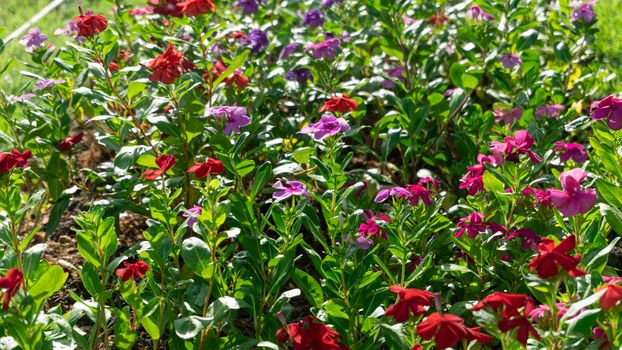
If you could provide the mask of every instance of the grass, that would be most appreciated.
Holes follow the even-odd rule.
[[[610,69],[616,72],[618,77],[618,82],[622,81],[622,16],[619,15],[622,11],[622,1],[618,0],[599,0],[596,5],[596,11],[600,30],[596,38],[596,46],[606,59],[604,63],[608,65]],[[622,85],[617,88],[622,90]]]

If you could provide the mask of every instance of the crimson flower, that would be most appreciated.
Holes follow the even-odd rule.
[[[437,347],[441,349],[445,349],[450,347],[454,347],[461,339],[472,340],[476,340],[481,343],[486,343],[490,342],[494,339],[486,334],[479,332],[480,327],[474,327],[470,328],[465,326],[463,318],[450,314],[441,314],[434,312],[417,325],[416,334],[425,340],[429,340],[433,338]]]
[[[586,178],[587,173],[579,168],[560,173],[559,180],[562,186],[563,190],[551,189],[551,200],[553,205],[559,210],[562,215],[567,217],[585,213],[589,211],[593,207],[597,197],[596,193],[593,189],[585,188],[581,188],[580,183]]]
[[[395,285],[389,287],[389,291],[398,294],[398,301],[386,309],[385,316],[391,316],[398,322],[406,322],[409,318],[409,310],[415,316],[424,314],[426,310],[423,306],[431,306],[433,301],[433,294],[428,291],[410,288],[405,288]]]
[[[143,277],[151,268],[143,261],[138,261],[135,263],[129,263],[126,261],[124,261],[125,268],[119,268],[115,271],[115,275],[121,278],[122,282],[126,282],[130,279],[139,278]]]
[[[538,246],[540,254],[533,259],[529,265],[530,271],[536,270],[537,274],[544,279],[550,278],[557,275],[560,267],[568,272],[570,276],[575,277],[587,274],[586,272],[576,267],[581,259],[581,255],[577,254],[571,256],[566,254],[576,247],[576,239],[575,235],[569,235],[556,246],[552,239],[544,238]]]
[[[182,17],[183,15],[180,8],[176,6],[179,0],[148,0],[154,7],[153,12],[157,14],[170,16],[177,17]]]
[[[230,86],[235,84],[239,90],[240,90],[247,86],[249,82],[249,77],[242,75],[242,70],[237,69],[234,73],[233,76],[227,77],[223,80],[226,86]],[[212,79],[216,79],[228,69],[222,61],[217,61],[210,69],[212,75]],[[208,72],[202,76],[207,82],[209,77]]]
[[[152,169],[148,170],[143,173],[142,177],[149,180],[154,180],[156,179],[170,169],[176,164],[176,160],[174,156],[170,155],[162,155],[156,158],[155,162],[159,168],[157,169]]]
[[[607,310],[616,306],[622,301],[622,286],[616,284],[616,282],[620,282],[621,278],[607,278],[607,286],[597,289],[600,290],[605,290],[604,294],[600,298],[599,302],[601,309]]]
[[[528,155],[532,162],[537,163],[541,163],[541,158],[535,153],[531,149],[534,143],[534,139],[529,134],[526,130],[519,130],[515,132],[513,137],[505,137],[504,142],[498,142],[496,141],[491,143],[490,150],[497,161],[497,164],[502,164],[504,158],[509,161],[517,162],[519,159],[519,155],[524,154]]]
[[[0,153],[0,174],[8,172],[15,168],[24,168],[28,166],[28,160],[32,157],[32,153],[30,150],[26,150],[20,153],[17,149],[13,149],[10,153]]]
[[[289,340],[294,350],[312,350],[316,349],[329,350],[349,350],[349,348],[339,342],[340,334],[332,330],[330,327],[323,324],[313,316],[306,316],[305,318],[279,329],[276,334],[277,339],[281,344]]]
[[[64,139],[59,143],[59,148],[63,151],[67,151],[65,152],[71,151],[74,145],[80,143],[83,139],[84,134],[83,133],[79,133],[72,136],[70,136]]]
[[[196,163],[186,171],[190,173],[195,172],[198,178],[203,178],[209,175],[216,174],[220,174],[224,172],[224,167],[222,161],[211,158],[207,158],[206,162],[200,163]]]
[[[560,162],[566,162],[571,158],[577,163],[582,163],[586,161],[589,157],[587,152],[582,144],[574,143],[566,143],[559,141],[555,143],[555,152],[563,153],[560,157]]]
[[[622,99],[615,98],[612,94],[603,99],[599,101],[593,102],[590,109],[591,113],[591,118],[595,120],[599,120],[603,119],[608,118],[608,126],[613,130],[618,130],[622,129]]]
[[[177,3],[177,6],[181,8],[181,12],[187,16],[191,17],[212,12],[216,12],[216,7],[214,3],[210,0],[188,0],[181,2]]]
[[[106,29],[107,25],[107,20],[104,16],[100,14],[96,15],[91,15],[87,14],[85,15],[81,14],[81,15],[74,17],[74,22],[77,29],[77,35],[81,37],[92,37],[96,33],[101,33]]]
[[[524,347],[526,344],[530,333],[535,339],[541,338],[527,316],[533,311],[535,304],[534,299],[525,294],[512,294],[500,292],[494,292],[477,303],[472,309],[474,311],[485,309],[494,309],[492,310],[502,309],[502,319],[498,321],[498,326],[501,331],[505,333],[513,329],[518,328],[517,339]]]
[[[354,100],[350,98],[344,93],[342,93],[342,97],[336,97],[332,96],[330,100],[325,102],[323,106],[317,111],[322,112],[326,111],[330,112],[335,112],[337,111],[343,114],[349,111],[357,110],[359,104]]]
[[[22,271],[18,269],[12,268],[7,271],[7,275],[0,278],[0,288],[4,289],[4,293],[2,297],[3,301],[3,307],[5,310],[8,309],[12,297],[16,294],[20,287],[24,284],[24,280]]]
[[[172,43],[169,43],[165,52],[151,61],[148,67],[154,73],[149,77],[150,81],[159,81],[165,84],[169,84],[173,83],[175,79],[192,69],[195,66],[187,60],[183,55],[183,53],[176,51]]]

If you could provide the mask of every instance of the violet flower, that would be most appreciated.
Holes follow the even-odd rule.
[[[194,206],[185,211],[182,215],[183,217],[188,218],[188,227],[193,228],[194,225],[197,221],[197,217],[201,215],[202,213],[202,207],[195,205]]]
[[[401,66],[397,66],[389,69],[385,73],[390,77],[400,81],[403,82],[405,81],[405,74],[406,70],[405,67]],[[382,83],[383,86],[388,89],[396,88],[396,84],[392,81],[388,80],[384,80]]]
[[[288,80],[293,80],[297,81],[300,85],[305,85],[307,81],[313,81],[314,79],[311,70],[310,70],[306,68],[301,68],[299,69],[295,69],[286,73],[285,78]]]
[[[321,10],[319,9],[312,9],[305,14],[302,24],[311,28],[321,27],[324,23],[324,20],[322,16],[323,15]]]
[[[596,192],[590,188],[585,189],[581,188],[580,183],[587,177],[587,173],[581,169],[577,168],[560,174],[559,179],[562,186],[563,190],[553,189],[551,191],[551,200],[554,206],[559,210],[562,215],[567,217],[585,213],[593,207],[597,197]]]
[[[486,12],[480,7],[476,5],[473,5],[466,13],[467,17],[479,22],[484,21],[492,21],[494,20],[494,16]]]
[[[331,59],[335,57],[337,53],[337,50],[340,46],[340,40],[335,38],[331,38],[324,41],[314,44],[310,45],[305,48],[305,51],[311,51],[312,55],[315,59],[324,58]]]
[[[561,163],[567,162],[571,158],[577,163],[583,163],[588,159],[588,155],[583,145],[576,143],[566,143],[559,141],[555,143],[555,151],[559,153],[563,152],[560,158]]]
[[[324,8],[328,8],[332,7],[333,4],[337,2],[338,3],[342,3],[343,0],[324,0],[322,3],[322,7]]]
[[[300,44],[296,43],[290,43],[284,47],[279,56],[279,59],[283,60],[284,59],[291,56],[295,53],[297,49]]]
[[[250,40],[250,44],[253,51],[257,53],[264,51],[269,42],[267,36],[265,32],[259,29],[253,29],[248,35],[248,39]]]
[[[503,122],[507,124],[511,124],[518,120],[522,117],[523,112],[520,108],[516,107],[517,108],[510,109],[498,108],[493,110],[493,114],[496,122]]]
[[[242,13],[245,14],[253,14],[257,12],[259,7],[259,4],[263,1],[261,0],[238,0],[238,1],[235,6],[242,8]]]
[[[411,197],[411,193],[405,188],[397,186],[386,189],[385,189],[378,192],[374,200],[374,202],[379,203],[386,201],[389,197],[396,196],[403,198],[409,198]]]
[[[308,199],[310,199],[305,184],[299,181],[295,180],[288,180],[284,182],[280,180],[273,185],[273,189],[281,190],[273,193],[273,197],[276,201],[280,201],[284,200],[293,196],[303,196]]]
[[[521,59],[518,55],[514,54],[507,54],[500,57],[499,60],[502,64],[505,69],[509,69],[513,68],[522,64],[522,60]]]
[[[315,141],[320,141],[330,136],[336,135],[341,132],[346,132],[350,130],[350,126],[344,118],[337,118],[331,114],[323,114],[319,122],[307,125],[302,128],[299,133],[309,135],[313,137]]]
[[[84,43],[86,39],[82,37],[78,36],[78,29],[76,23],[73,21],[68,21],[65,28],[63,28],[55,30],[54,34],[56,35],[60,35],[70,37],[74,37],[76,42],[80,44]]]
[[[545,105],[537,107],[535,111],[535,118],[539,120],[545,117],[549,117],[557,119],[559,119],[562,111],[565,109],[563,105],[558,104],[555,104],[551,105]]]
[[[585,23],[590,23],[594,21],[596,15],[593,9],[593,6],[596,2],[596,0],[592,0],[584,2],[574,1],[569,4],[570,6],[576,8],[572,12],[571,17],[571,21],[575,22],[582,19]]]
[[[40,32],[38,28],[32,28],[26,35],[22,37],[19,43],[26,47],[25,51],[31,53],[36,49],[44,46],[45,41],[47,40],[47,36]]]
[[[205,109],[204,116],[208,117],[212,116],[219,120],[226,118],[227,123],[223,129],[223,133],[229,135],[234,132],[239,133],[241,132],[240,127],[250,124],[251,118],[247,116],[247,112],[245,107],[241,107],[234,105],[232,106],[223,106],[209,107]]]
[[[608,117],[608,126],[613,130],[618,130],[622,129],[622,99],[615,98],[613,95],[610,95],[605,98],[599,101],[593,102],[590,109],[591,113],[591,118],[595,120],[600,120]]]
[[[35,87],[32,91],[37,91],[47,89],[59,84],[65,83],[67,81],[60,79],[62,80],[49,80],[45,79],[47,80],[41,80],[34,83]]]

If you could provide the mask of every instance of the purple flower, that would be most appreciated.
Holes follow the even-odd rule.
[[[450,97],[454,95],[455,94],[459,94],[463,93],[463,90],[460,88],[448,88],[443,94],[444,97]]]
[[[391,188],[379,191],[376,196],[374,200],[377,203],[381,203],[387,200],[389,197],[396,196],[403,198],[407,198],[410,199],[412,195],[410,191],[409,191],[405,188],[397,186]]]
[[[332,5],[336,2],[340,3],[343,1],[341,0],[324,0],[322,3],[322,7],[324,8],[328,8],[332,7]]]
[[[564,152],[561,156],[560,159],[561,162],[566,162],[571,158],[577,163],[583,163],[588,159],[588,155],[583,145],[576,143],[566,143],[559,141],[555,143],[555,151],[559,153]]]
[[[78,36],[78,29],[76,23],[73,21],[68,21],[66,26],[65,28],[57,29],[54,33],[55,35],[59,35],[71,37],[75,37],[76,42],[80,44],[84,43],[85,39],[85,38]]]
[[[32,91],[37,91],[47,89],[59,84],[65,83],[67,81],[60,79],[62,80],[41,80],[34,83],[35,87]]]
[[[608,126],[613,130],[618,130],[622,129],[622,99],[615,98],[612,94],[602,100],[593,102],[590,109],[591,113],[591,118],[595,120],[600,120],[608,117]]]
[[[259,7],[259,4],[263,1],[261,0],[238,0],[237,4],[235,5],[242,8],[242,13],[245,14],[253,14],[257,12]]]
[[[591,189],[585,189],[581,188],[580,183],[586,178],[587,173],[581,169],[577,168],[560,174],[559,179],[562,186],[563,190],[553,189],[551,191],[551,200],[553,204],[559,211],[562,215],[567,217],[585,213],[593,207],[597,197],[596,192]]]
[[[26,47],[25,51],[31,53],[36,49],[44,46],[45,41],[47,40],[47,36],[41,33],[38,28],[33,28],[18,42]]]
[[[302,24],[311,28],[314,28],[322,26],[324,24],[324,20],[322,16],[323,15],[321,10],[319,9],[312,9],[306,13],[304,18]]]
[[[473,239],[482,232],[486,231],[486,224],[483,220],[485,216],[481,213],[477,212],[473,212],[466,217],[460,219],[456,227],[459,228],[455,235],[455,237],[459,238],[466,232],[469,238]]]
[[[350,130],[350,127],[347,122],[344,118],[337,118],[331,114],[324,114],[321,118],[319,122],[312,124],[307,125],[303,127],[299,133],[306,134],[311,136],[317,141],[323,140],[324,138],[338,134],[340,132],[346,132]]]
[[[305,184],[299,181],[295,180],[288,180],[284,182],[280,180],[273,185],[273,189],[281,190],[273,193],[273,197],[276,201],[280,201],[288,198],[294,196],[303,196],[308,199],[310,199]]]
[[[493,114],[495,118],[496,122],[503,122],[507,124],[511,124],[516,121],[522,117],[522,110],[517,107],[512,109],[506,109],[498,108],[493,110]]]
[[[499,60],[502,64],[505,69],[509,69],[513,68],[522,64],[522,60],[521,59],[518,55],[512,54],[506,54],[499,58]]]
[[[208,117],[212,116],[219,120],[226,119],[227,123],[223,129],[223,133],[229,135],[234,132],[236,133],[240,133],[240,127],[250,124],[251,118],[246,115],[247,112],[245,107],[239,107],[234,105],[232,106],[223,106],[209,107],[205,109],[204,116]]]
[[[300,68],[302,69],[295,69],[286,73],[285,78],[288,80],[293,80],[297,81],[300,85],[304,85],[308,80],[313,81],[313,77],[312,73],[309,69],[305,68]]]
[[[305,48],[305,51],[311,51],[312,55],[315,59],[324,58],[331,59],[335,57],[337,53],[337,50],[340,46],[340,40],[335,38],[331,38],[321,42],[314,44],[310,45]]]
[[[298,43],[291,43],[285,46],[280,54],[279,59],[284,59],[294,54],[296,51],[299,45]]]
[[[34,93],[26,93],[24,94],[19,96],[15,96],[11,99],[14,101],[19,102],[23,102],[29,100],[37,95],[33,94]]]
[[[564,106],[559,104],[556,104],[552,105],[544,105],[536,108],[535,113],[535,117],[539,120],[545,117],[551,117],[557,119],[561,118],[560,117],[560,112],[564,111]]]
[[[202,213],[202,207],[198,206],[195,205],[187,210],[182,214],[183,217],[188,218],[188,227],[193,228],[194,225],[197,221],[197,217],[201,215]]]
[[[571,17],[571,21],[575,22],[582,19],[585,23],[590,23],[594,21],[596,15],[593,9],[593,6],[596,2],[596,0],[592,0],[590,1],[582,2],[574,1],[569,4],[570,6],[576,8],[572,12]]]
[[[248,35],[248,39],[250,40],[250,44],[253,51],[258,53],[263,51],[268,44],[269,43],[265,32],[259,29],[253,29]]]
[[[405,81],[404,76],[405,71],[406,73],[406,69],[402,66],[398,66],[387,70],[386,73],[389,76],[403,82]],[[396,84],[392,81],[388,80],[383,80],[382,84],[385,88],[390,89],[395,88]]]
[[[490,21],[494,20],[494,16],[490,15],[490,14],[485,12],[482,8],[476,5],[473,5],[466,13],[467,17],[477,21]]]

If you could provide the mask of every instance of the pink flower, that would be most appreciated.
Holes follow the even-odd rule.
[[[503,142],[492,142],[490,149],[498,163],[501,164],[504,158],[509,161],[517,162],[519,159],[519,155],[523,154],[527,154],[534,163],[541,163],[541,158],[530,149],[534,145],[534,140],[526,130],[520,130],[514,133],[514,137],[506,137]]]
[[[455,237],[461,237],[466,231],[470,239],[471,238],[474,238],[482,232],[486,231],[486,226],[483,220],[485,218],[484,214],[478,212],[474,212],[465,217],[460,219],[456,227],[460,229],[456,232]]]
[[[507,124],[511,124],[518,120],[522,117],[523,111],[517,107],[512,109],[506,109],[498,108],[493,110],[493,114],[496,122],[503,122]]]
[[[382,190],[377,193],[377,195],[374,200],[377,203],[381,203],[387,200],[389,197],[396,196],[403,198],[409,198],[411,197],[411,193],[405,188],[403,187],[395,186],[388,189]]]
[[[390,223],[390,219],[386,216],[382,215],[374,215],[372,214],[370,218],[365,223],[361,223],[357,233],[361,236],[367,238],[374,237],[378,237],[382,236],[382,238],[387,239],[387,235],[380,227],[377,222],[378,220]]]
[[[522,63],[521,57],[515,54],[507,54],[500,57],[499,60],[502,64],[505,69],[510,69],[521,65]]]
[[[462,182],[459,187],[461,189],[465,189],[469,192],[467,193],[472,196],[476,194],[480,191],[484,191],[483,178],[483,174],[485,170],[485,163],[489,163],[494,165],[498,164],[498,160],[493,157],[480,154],[477,156],[478,164],[472,166],[467,169],[469,171],[462,177]]]
[[[617,99],[612,94],[602,100],[593,102],[590,109],[592,119],[597,120],[608,118],[608,125],[611,129],[616,130],[622,129],[622,99]]]
[[[561,118],[560,117],[560,112],[564,111],[564,106],[559,104],[554,104],[552,105],[544,105],[536,108],[535,113],[535,118],[539,120],[545,117],[549,117],[557,119]]]
[[[566,162],[571,158],[577,163],[581,163],[585,162],[588,158],[588,154],[585,150],[583,145],[575,143],[565,143],[560,141],[555,143],[555,151],[559,153],[564,152],[561,156],[560,159],[561,162]]]
[[[564,216],[573,216],[585,213],[593,207],[597,197],[595,191],[591,189],[582,189],[579,184],[586,178],[587,173],[581,169],[577,168],[562,173],[559,177],[563,190],[553,189],[551,191],[551,200],[553,204],[560,212]]]
[[[276,201],[280,201],[289,198],[293,196],[302,196],[310,200],[305,184],[299,181],[295,180],[290,180],[284,181],[278,180],[273,186],[273,188],[279,190],[273,193],[273,197]]]
[[[306,134],[312,136],[316,141],[320,141],[330,136],[336,135],[341,132],[346,132],[350,130],[350,127],[347,122],[344,118],[337,118],[331,114],[327,113],[322,116],[319,122],[307,125],[303,127],[299,133]]]
[[[582,20],[586,23],[590,23],[594,21],[596,15],[593,9],[593,6],[596,2],[596,0],[592,0],[584,2],[572,1],[569,5],[576,8],[572,12],[571,17],[573,22],[580,20]]]
[[[410,192],[411,196],[409,199],[410,204],[414,206],[418,205],[420,200],[426,205],[432,205],[432,200],[430,199],[431,191],[423,186],[418,184],[419,185],[406,185],[406,189]]]
[[[490,15],[490,14],[485,12],[482,8],[476,5],[473,5],[466,13],[467,17],[477,21],[490,21],[494,20],[494,16]]]

